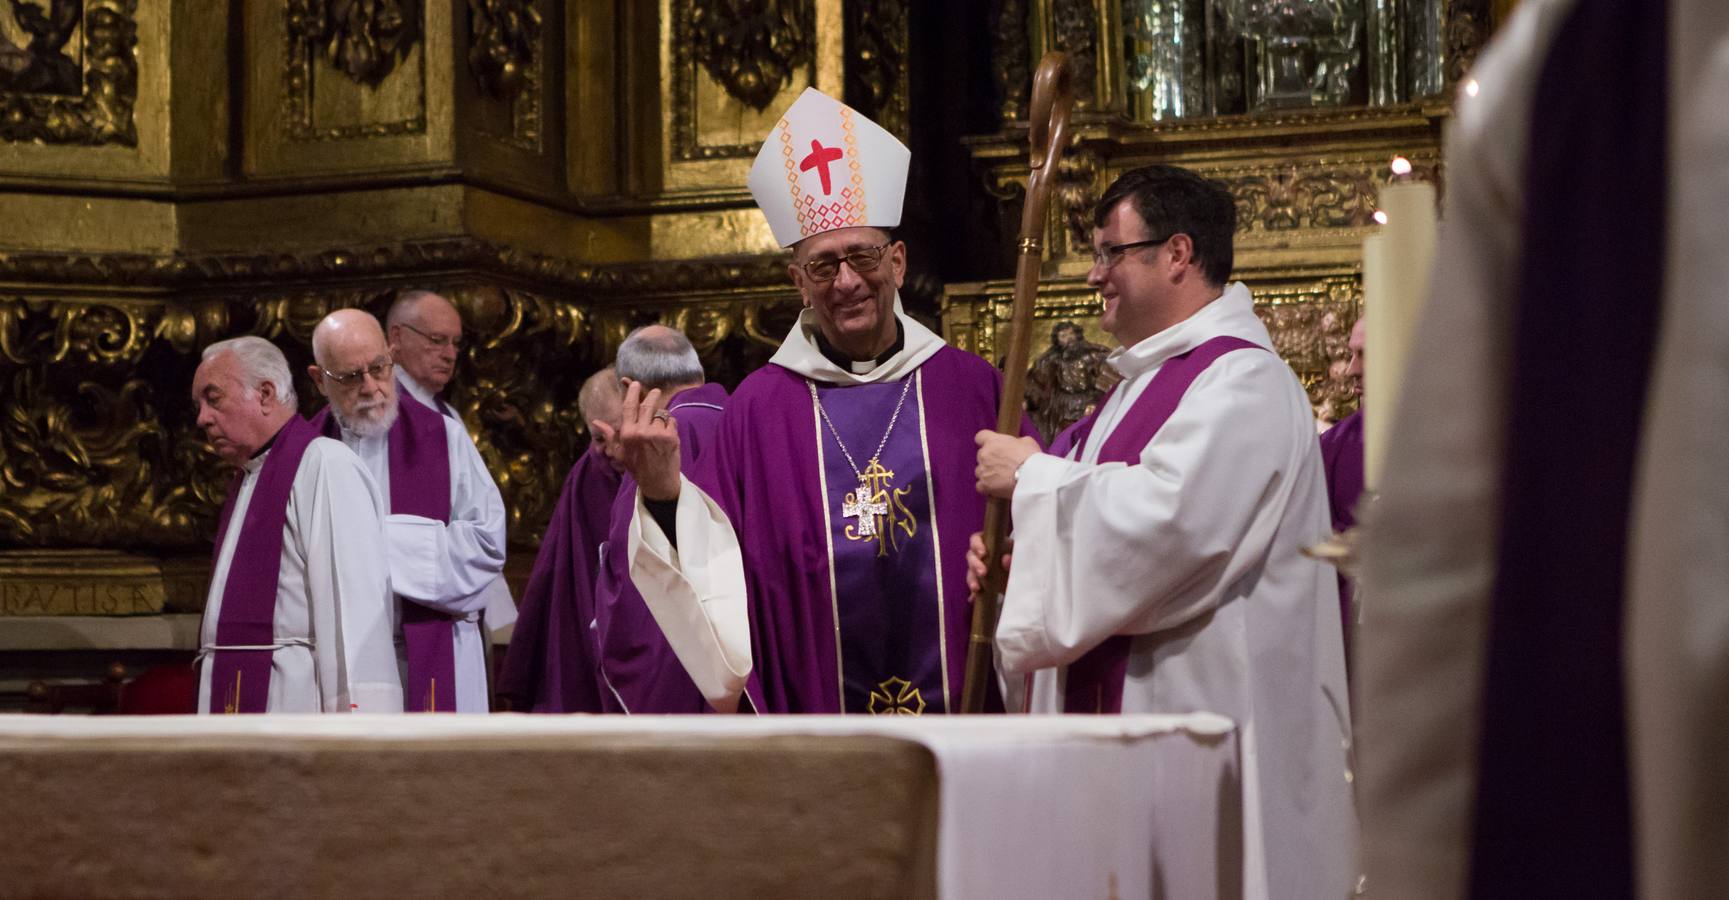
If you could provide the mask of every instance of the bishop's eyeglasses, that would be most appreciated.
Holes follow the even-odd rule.
[[[852,250],[843,256],[823,256],[812,259],[803,264],[803,268],[812,279],[822,282],[831,281],[838,276],[840,263],[844,261],[856,274],[870,271],[879,266],[884,255],[890,244],[886,243],[876,247]]]
[[[325,377],[344,387],[351,387],[360,383],[364,377],[370,375],[375,382],[381,383],[390,376],[394,366],[393,361],[386,359],[376,361],[366,367],[345,373],[336,373],[322,366],[320,368]]]
[[[1129,250],[1160,245],[1170,240],[1176,234],[1172,233],[1162,238],[1117,244],[1107,244],[1100,248],[1095,249],[1092,255],[1093,266],[1110,270]]]

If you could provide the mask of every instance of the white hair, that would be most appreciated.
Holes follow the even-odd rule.
[[[689,339],[679,331],[668,328],[665,333],[643,335],[644,330],[657,327],[649,324],[633,330],[619,347],[614,368],[621,379],[628,379],[641,383],[645,390],[660,389],[704,383],[705,376],[700,359]]]
[[[206,362],[225,353],[232,353],[239,364],[245,387],[256,394],[264,384],[271,384],[280,403],[292,409],[297,407],[297,399],[288,362],[280,349],[264,338],[249,335],[216,342],[204,348],[201,359]]]
[[[390,328],[405,322],[411,312],[418,308],[421,302],[430,298],[436,298],[454,309],[454,305],[443,295],[431,290],[421,289],[411,289],[400,293],[387,310],[384,327]]]

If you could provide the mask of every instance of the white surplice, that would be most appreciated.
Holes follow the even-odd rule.
[[[676,517],[678,545],[675,549],[643,504],[640,489],[627,534],[630,577],[681,663],[714,709],[730,712],[737,709],[753,665],[743,558],[736,533],[721,506],[682,474]],[[893,305],[904,337],[902,350],[863,374],[844,370],[821,353],[815,341],[817,330],[813,311],[806,309],[770,362],[824,384],[868,384],[905,378],[946,345],[939,336],[903,313],[898,294]]]
[[[448,524],[415,515],[391,514],[384,518],[391,586],[402,602],[414,602],[459,618],[454,627],[457,711],[483,713],[490,710],[485,650],[480,621],[489,599],[487,588],[501,576],[505,558],[506,512],[496,484],[460,423],[441,415],[448,449],[451,509]],[[343,441],[361,458],[385,498],[390,496],[389,434],[363,439],[344,430]]]
[[[1310,402],[1289,367],[1274,353],[1245,349],[1223,354],[1193,381],[1182,401],[1133,465],[1097,462],[1098,452],[1166,360],[1221,335],[1272,347],[1245,285],[1237,282],[1194,316],[1108,358],[1125,379],[1101,412],[1080,459],[1035,454],[1019,470],[1012,505],[1017,540],[997,636],[999,664],[1008,676],[1035,672],[1029,703],[1033,712],[1060,712],[1067,666],[1113,635],[1133,635],[1123,699],[1123,713],[1219,713],[1239,723],[1243,758],[1245,894],[1250,897],[1346,897],[1355,881],[1356,826],[1348,777],[1349,719],[1335,573],[1300,551],[1328,538],[1331,521]]]
[[[309,442],[293,481],[285,519],[273,629],[275,640],[267,708],[268,712],[401,712],[402,691],[394,640],[394,609],[384,557],[383,504],[376,485],[353,453],[336,441],[320,438]],[[241,532],[263,466],[271,450],[248,460],[212,577],[200,634],[201,647],[214,647],[225,587]],[[210,668],[201,664],[198,713],[210,710]]]
[[[1391,436],[1383,489],[1367,529],[1358,684],[1363,738],[1362,792],[1368,889],[1379,898],[1446,898],[1467,896],[1490,602],[1496,574],[1513,331],[1525,214],[1526,152],[1534,86],[1574,0],[1531,0],[1521,3],[1470,72],[1477,96],[1460,95],[1447,135],[1448,187],[1433,276]],[[1725,560],[1729,560],[1729,426],[1729,255],[1722,251],[1729,204],[1729,8],[1719,0],[1678,0],[1669,4],[1669,157],[1666,260],[1628,259],[1627,265],[1665,269],[1661,296],[1613,298],[1614,303],[1662,302],[1632,507],[1624,616],[1624,663],[1638,896],[1719,897],[1729,895],[1729,818],[1724,815],[1729,778],[1720,762],[1729,746],[1723,698],[1729,695],[1729,617],[1724,598]]]
[[[496,644],[508,641],[509,630],[515,623],[518,616],[517,608],[505,577],[501,574],[485,588],[486,600],[482,622],[485,631]],[[454,409],[412,378],[406,371],[398,366],[396,374],[399,384],[406,388],[412,396],[430,408],[463,425],[464,436],[472,445],[473,439]]]

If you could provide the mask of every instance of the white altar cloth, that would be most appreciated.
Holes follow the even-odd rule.
[[[718,716],[637,717],[493,715],[485,716],[0,717],[0,742],[11,744],[34,739],[81,742],[118,738],[231,737],[268,737],[395,742],[516,736],[626,736],[678,741],[680,735],[707,738],[799,736],[876,736],[918,743],[934,754],[939,778],[937,882],[944,900],[975,898],[1236,898],[1241,892],[1241,807],[1236,735],[1230,719],[1203,714],[1108,717],[1020,716],[930,718],[837,716],[722,717]]]

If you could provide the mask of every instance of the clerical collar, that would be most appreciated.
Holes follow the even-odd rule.
[[[285,421],[283,426],[275,433],[259,448],[249,457],[249,461],[258,459],[270,450],[276,439],[281,434],[282,428],[286,428],[287,422]]]
[[[904,327],[897,316],[896,323],[896,336],[894,342],[882,353],[873,359],[863,361],[853,360],[832,346],[822,334],[820,330],[814,331],[815,342],[820,353],[828,360],[844,370],[857,375],[864,375],[886,362],[904,349],[905,345]]]

